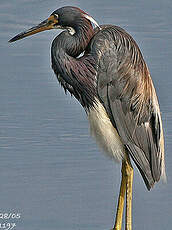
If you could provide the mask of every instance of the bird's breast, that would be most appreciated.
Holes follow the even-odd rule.
[[[122,160],[124,157],[125,150],[120,137],[117,132],[115,128],[112,124],[102,104],[98,101],[96,101],[96,103],[94,107],[92,107],[88,113],[88,118],[90,126],[90,130],[91,134],[96,140],[98,144],[104,151],[109,156],[113,158],[118,161]]]

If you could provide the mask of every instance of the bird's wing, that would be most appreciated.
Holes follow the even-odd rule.
[[[153,186],[155,182],[159,180],[162,172],[162,167],[164,156],[164,149],[162,124],[159,106],[155,90],[147,67],[144,61],[140,51],[134,40],[123,30],[117,27],[110,26],[101,30],[95,37],[92,43],[92,52],[96,53],[98,62],[97,81],[97,90],[99,98],[103,104],[113,124],[117,130],[127,150],[136,164],[143,178],[148,189],[149,189]]]

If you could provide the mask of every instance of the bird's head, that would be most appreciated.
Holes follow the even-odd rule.
[[[94,23],[97,27],[99,27],[97,23],[93,18],[83,11],[76,7],[66,6],[61,8],[60,8],[55,11],[45,20],[36,26],[33,27],[17,35],[10,40],[9,41],[9,42],[13,42],[21,39],[28,36],[47,30],[56,29],[68,29],[72,36],[79,25],[84,22],[82,19],[85,19],[85,21]]]

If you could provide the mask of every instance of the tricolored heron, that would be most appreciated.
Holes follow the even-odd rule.
[[[163,131],[160,110],[158,101],[148,68],[144,60],[140,50],[133,38],[124,30],[118,26],[110,25],[105,25],[99,26],[93,18],[83,11],[75,7],[67,6],[56,10],[52,13],[48,19],[26,31],[19,34],[8,42],[12,42],[45,30],[56,29],[60,29],[65,30],[53,40],[51,51],[52,67],[60,83],[65,91],[69,91],[81,104],[87,113],[90,126],[91,133],[106,153],[118,161],[122,161],[122,177],[115,223],[114,230],[120,230],[122,225],[122,221],[124,202],[126,195],[126,217],[125,222],[127,230],[132,230],[132,218],[131,214],[132,204],[132,193],[133,171],[130,158],[134,161],[140,172],[149,191],[155,183],[159,181],[161,176],[165,178],[164,145]],[[97,26],[93,30],[92,22]],[[83,53],[83,56],[78,56]]]

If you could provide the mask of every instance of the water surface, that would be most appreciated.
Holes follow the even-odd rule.
[[[0,1],[0,25],[1,29],[0,44],[0,67],[1,71],[0,96],[0,213],[21,213],[20,218],[16,220],[17,230],[40,230],[44,229],[55,230],[101,230],[110,229],[113,224],[120,180],[120,166],[111,161],[101,154],[94,141],[90,138],[87,119],[85,113],[77,101],[65,94],[59,85],[51,69],[50,56],[51,41],[58,34],[55,30],[42,33],[17,42],[12,45],[6,42],[16,34],[38,23],[48,17],[55,9],[64,5],[71,5],[78,6],[89,13],[101,24],[115,24],[124,28],[135,38],[141,49],[148,65],[156,88],[160,103],[165,133],[166,147],[166,164],[168,180],[168,184],[164,185],[160,182],[152,191],[148,192],[136,168],[134,176],[133,229],[152,230],[172,229],[172,171],[170,167],[172,163],[172,157],[171,153],[172,147],[171,139],[172,135],[172,111],[171,94],[172,84],[171,71],[172,49],[172,5],[170,0],[160,1],[146,0],[141,3],[135,0],[131,1],[82,1],[60,1],[54,0],[50,1],[15,0],[11,1]],[[14,222],[11,218],[8,222]]]

